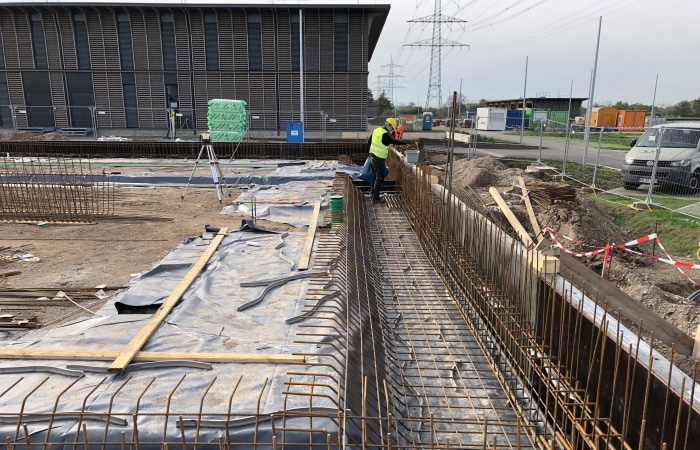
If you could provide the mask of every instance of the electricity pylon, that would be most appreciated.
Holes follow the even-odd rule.
[[[398,68],[403,67],[393,63],[393,56],[392,56],[389,64],[380,67],[389,67],[389,74],[382,76],[389,79],[388,84],[389,92],[389,96],[391,103],[394,107],[394,115],[396,115],[396,104],[394,98],[394,90],[395,88],[399,89],[403,86],[398,86],[394,84],[394,78],[402,78],[402,75],[394,74],[394,68]]]
[[[441,47],[465,47],[469,48],[469,45],[441,38],[442,23],[447,23],[449,27],[455,24],[459,25],[464,29],[467,21],[453,17],[442,15],[441,10],[441,0],[435,0],[434,15],[411,20],[407,21],[410,23],[417,23],[432,24],[433,30],[432,39],[423,40],[408,44],[404,46],[423,47],[431,47],[431,58],[429,82],[428,92],[426,98],[426,111],[431,105],[431,100],[437,97],[439,107],[442,101],[441,92]]]

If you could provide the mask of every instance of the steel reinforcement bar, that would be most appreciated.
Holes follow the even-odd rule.
[[[203,143],[195,140],[182,142],[170,141],[137,141],[115,142],[85,141],[4,141],[0,142],[0,155],[43,157],[68,156],[80,156],[84,158],[197,158]],[[277,159],[336,160],[341,155],[351,155],[353,160],[361,164],[366,156],[367,146],[366,142],[342,142],[290,144],[283,142],[245,142],[237,143],[225,142],[213,144],[220,161],[233,158],[240,159],[254,158],[259,159]]]
[[[103,173],[96,173],[90,170],[90,159],[60,158],[48,158],[41,162],[34,159],[19,162],[15,159],[3,159],[0,163],[0,221],[22,221],[60,223],[87,223],[98,217],[113,215],[115,211],[115,187],[109,176]]]
[[[522,449],[535,447],[538,426],[518,409],[486,356],[486,351],[476,339],[458,306],[446,292],[445,287],[425,256],[416,237],[410,229],[397,200],[400,196],[389,196],[390,208],[373,208],[361,191],[349,183],[343,188],[336,183],[333,192],[344,196],[344,219],[341,225],[334,219],[320,236],[314,259],[315,278],[311,278],[305,310],[295,320],[302,320],[299,344],[313,344],[322,350],[305,356],[317,367],[318,381],[325,377],[327,386],[338,386],[338,390],[325,393],[338,399],[343,435],[348,445],[366,448],[487,448]],[[292,373],[286,400],[290,404],[309,399],[309,386],[313,380],[303,373]],[[317,388],[314,393],[320,396],[325,390]]]
[[[535,257],[490,218],[488,210],[474,200],[479,198],[461,189],[451,194],[437,183],[428,166],[411,166],[392,158],[390,171],[402,189],[403,208],[431,261],[473,325],[518,401],[534,421],[544,424],[538,437],[543,448],[589,449],[612,448],[693,449],[700,438],[700,416],[696,391],[697,365],[691,380],[653,350],[653,332],[649,337],[650,345],[621,325],[619,314],[608,310],[605,301],[593,293],[576,288],[577,280],[566,280],[554,273],[538,272]]]

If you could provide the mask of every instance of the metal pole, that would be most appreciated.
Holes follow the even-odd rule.
[[[661,146],[663,138],[664,131],[664,127],[662,126],[657,134],[656,150],[653,168],[649,183],[648,193],[645,202],[648,206],[653,203],[652,196],[653,187],[655,183],[655,179],[659,160]]]
[[[584,122],[584,147],[588,144],[590,137],[590,124],[589,119],[590,121],[591,116],[589,116],[589,110],[592,115],[593,102],[589,99],[586,114]],[[593,81],[593,68],[590,72],[589,83],[589,88],[588,95],[590,99],[592,83]]]
[[[457,118],[460,118],[461,116],[461,110],[462,92],[462,78],[460,78],[460,85],[458,101],[458,111]]]
[[[92,124],[93,134],[96,141],[97,139],[97,130],[96,132],[97,126],[96,109],[93,105],[92,107],[89,107],[91,114]]]
[[[469,138],[470,137],[469,155],[469,158],[476,158],[476,139],[475,122],[472,118],[472,120]]]
[[[568,109],[566,129],[566,137],[564,153],[564,157],[562,165],[562,177],[566,177],[566,168],[570,143],[571,121],[570,119],[571,115],[571,109],[573,89],[573,81],[572,79],[570,90],[570,95]]]
[[[600,16],[599,21],[598,35],[597,40],[594,64],[592,75],[590,90],[589,100],[589,106],[587,110],[586,128],[586,132],[584,145],[583,160],[584,166],[586,163],[588,149],[591,117],[593,102],[595,86],[595,81],[597,69],[599,48],[602,24],[602,16]]]
[[[449,129],[448,149],[447,170],[447,190],[451,192],[453,172],[454,146],[454,115],[457,93],[454,91],[453,96],[451,122]]]
[[[322,142],[325,143],[326,141],[326,121],[327,115],[323,112],[325,111],[321,111],[322,129]]]
[[[520,144],[523,144],[524,132],[525,115],[526,99],[527,76],[528,65],[528,61],[529,57],[526,57],[525,73],[524,82],[523,99],[522,112],[521,129],[520,140]]]
[[[175,113],[176,114],[174,109],[170,109],[169,111],[169,115],[171,132],[171,140],[175,140],[176,139],[175,132],[176,134],[175,117]]]
[[[15,106],[11,105],[10,106],[11,114],[13,127],[13,131],[16,132],[17,132],[17,109]]]
[[[650,116],[649,126],[653,126],[654,124],[654,120],[655,100],[657,92],[658,80],[658,75],[657,73],[656,78],[655,85],[652,104]]]
[[[301,7],[299,10],[299,49],[300,57],[299,55],[300,69],[300,119],[302,123],[302,134],[303,136],[304,120],[304,63],[303,29],[303,15]]]
[[[603,133],[604,128],[602,127],[601,127],[599,135],[598,147],[597,152],[596,160],[594,168],[593,178],[591,186],[595,192],[596,187],[595,185],[597,176],[597,172],[599,161],[600,153],[602,145]]]
[[[544,124],[541,118],[540,121],[540,131],[539,150],[539,154],[537,162],[540,163],[542,162],[542,152],[543,138],[543,134]]]

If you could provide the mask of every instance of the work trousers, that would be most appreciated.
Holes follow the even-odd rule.
[[[380,192],[384,179],[385,172],[386,160],[371,154],[371,160],[370,162],[372,167],[373,173],[373,178],[372,189],[371,194],[373,199],[378,200],[379,198]]]

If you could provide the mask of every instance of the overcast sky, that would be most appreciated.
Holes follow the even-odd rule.
[[[520,98],[523,94],[526,56],[528,60],[526,96],[568,97],[573,80],[573,97],[588,97],[591,74],[594,64],[599,17],[603,17],[594,101],[601,104],[621,102],[652,104],[656,74],[659,76],[656,106],[668,106],[683,100],[700,98],[700,61],[697,56],[700,45],[700,0],[441,0],[443,21],[450,17],[468,22],[462,24],[442,25],[442,39],[467,44],[469,48],[442,47],[442,102],[447,104],[453,91],[461,92],[467,100]],[[389,79],[394,81],[393,99],[398,104],[415,103],[424,107],[429,85],[431,47],[413,47],[405,45],[432,39],[432,24],[412,23],[407,21],[434,16],[436,0],[214,0],[202,1],[180,0],[157,0],[150,3],[198,3],[307,5],[318,4],[391,4],[391,9],[369,67],[369,84],[376,97],[382,89],[389,95]],[[26,3],[50,4],[67,2],[47,0]],[[125,0],[124,3],[148,3],[144,0]],[[99,4],[101,0],[84,1]]]
[[[485,98],[491,100],[522,97],[525,80],[525,64],[528,57],[527,96],[568,97],[573,80],[573,97],[588,97],[591,74],[594,65],[599,19],[602,15],[602,27],[594,96],[594,102],[602,103],[620,101],[649,104],[653,101],[655,80],[658,73],[657,106],[671,105],[683,100],[700,98],[700,62],[697,56],[700,45],[700,0],[441,0],[442,15],[468,21],[464,26],[443,24],[442,38],[470,45],[469,49],[442,47],[442,99],[447,102],[453,91],[461,92],[468,100]],[[375,93],[382,85],[388,93],[389,76],[378,79],[377,75],[389,75],[393,58],[395,78],[394,99],[397,104],[412,102],[424,106],[428,90],[431,47],[406,47],[411,43],[432,38],[432,25],[410,24],[409,20],[435,15],[435,0],[390,0],[367,3],[391,4],[391,11],[370,64],[370,87]]]

